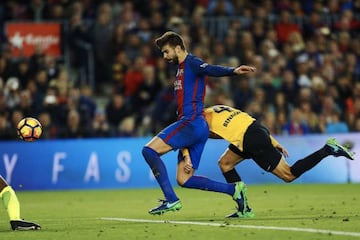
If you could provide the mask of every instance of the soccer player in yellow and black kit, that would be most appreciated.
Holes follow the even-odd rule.
[[[20,204],[16,195],[13,189],[12,188],[2,176],[0,176],[0,199],[2,202],[9,216],[10,220],[11,229],[14,230],[38,230],[41,228],[38,224],[21,219],[20,214]]]
[[[305,172],[311,169],[327,156],[343,156],[354,161],[354,155],[348,149],[341,145],[333,138],[328,139],[325,145],[320,149],[289,166],[285,159],[288,155],[287,150],[275,139],[270,134],[267,128],[262,125],[247,113],[231,107],[223,105],[215,105],[204,110],[206,120],[209,126],[209,138],[218,138],[227,140],[230,144],[219,160],[219,166],[225,178],[228,183],[238,182],[242,182],[240,176],[235,169],[235,166],[243,160],[251,158],[264,170],[272,173],[286,182],[290,182],[302,175]],[[242,183],[242,193],[245,199],[245,207],[226,217],[251,217],[254,215],[247,203],[246,190],[245,184]],[[191,160],[183,149],[185,163],[185,172],[191,167]]]

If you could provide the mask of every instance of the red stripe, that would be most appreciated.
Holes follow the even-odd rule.
[[[207,79],[207,78],[205,75],[204,82],[204,86],[202,96],[202,101],[204,104],[204,100],[206,93]],[[203,109],[202,111],[202,115],[205,116],[204,111]]]
[[[192,99],[192,103],[194,111],[193,114],[192,119],[193,121],[196,117],[197,109],[196,98],[198,86],[198,78],[196,78],[194,86],[194,89]]]
[[[163,140],[166,142],[168,142],[168,140],[183,128],[190,122],[188,121],[186,121],[184,122],[173,131]]]
[[[185,92],[184,77],[185,73],[184,62],[182,62],[179,67],[180,71],[181,69],[183,70],[183,74],[177,78],[181,81],[181,83],[182,89],[177,91],[178,97],[177,96],[178,112],[178,118],[181,118],[183,116],[184,110],[184,90]]]

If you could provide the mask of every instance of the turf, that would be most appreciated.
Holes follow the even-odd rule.
[[[279,240],[288,239],[305,240],[314,239],[360,239],[360,184],[333,185],[279,184],[275,185],[248,185],[248,195],[250,204],[256,214],[255,218],[243,220],[237,219],[228,220],[223,217],[235,210],[235,205],[230,197],[222,194],[178,188],[176,190],[183,203],[182,211],[168,213],[162,216],[152,216],[147,213],[148,209],[157,205],[157,199],[162,196],[159,189],[104,190],[82,191],[66,191],[18,192],[22,210],[22,217],[39,223],[43,226],[41,231],[19,232],[11,231],[5,210],[0,210],[0,233],[1,239],[23,239],[30,240],[34,239],[58,240],[69,239],[73,240],[114,239],[169,239],[173,240],[194,239],[244,239],[248,240],[257,239],[275,239]],[[273,229],[263,229],[264,226],[287,227],[306,229],[320,229],[345,232],[356,232],[355,236]],[[128,222],[103,220],[102,217],[155,220],[167,220],[171,222],[166,223],[148,222]],[[237,228],[238,225],[260,226],[260,229],[252,228]],[[222,224],[220,226],[210,226],[194,225],[194,223]],[[188,220],[193,224],[182,224]],[[174,224],[171,221],[180,221]]]

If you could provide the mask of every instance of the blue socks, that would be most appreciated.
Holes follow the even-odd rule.
[[[183,187],[189,188],[198,189],[209,191],[225,193],[230,195],[232,197],[235,191],[234,184],[221,183],[221,182],[214,181],[205,177],[199,176],[192,176],[184,183]]]
[[[143,147],[142,153],[146,161],[150,167],[155,177],[163,192],[166,199],[170,202],[174,202],[179,200],[174,191],[169,179],[166,168],[158,153],[152,149],[148,147]],[[225,193],[231,196],[233,196],[235,189],[233,184],[223,183],[211,180],[205,177],[199,176],[192,176],[184,183],[183,187],[203,190],[216,192]]]
[[[174,202],[178,200],[179,200],[174,191],[169,179],[166,168],[158,153],[152,149],[148,147],[144,147],[142,151],[142,153],[146,161],[150,167],[154,175],[164,194],[166,200],[170,202]]]

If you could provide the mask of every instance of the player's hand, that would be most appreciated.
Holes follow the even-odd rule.
[[[184,157],[184,159],[185,164],[184,169],[185,173],[190,174],[193,168],[193,166],[191,160],[189,156],[188,156]]]
[[[256,68],[254,67],[249,66],[245,65],[242,65],[238,67],[234,70],[234,73],[238,74],[242,74],[246,73],[255,72],[256,70]]]
[[[277,147],[278,150],[286,157],[290,156],[289,155],[288,152],[285,148],[284,146],[283,148],[283,146],[279,144]]]

